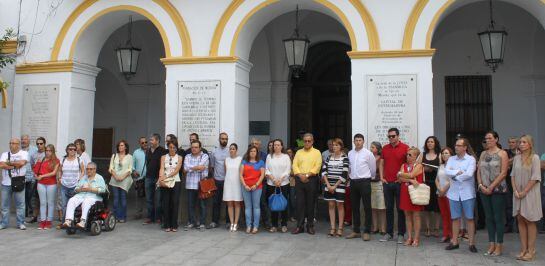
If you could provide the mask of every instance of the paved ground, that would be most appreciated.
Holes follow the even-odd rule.
[[[140,220],[132,220],[125,224],[121,224],[112,232],[104,232],[100,236],[92,237],[85,233],[69,236],[60,230],[41,231],[36,229],[36,225],[30,225],[26,232],[11,228],[0,231],[0,265],[109,265],[113,264],[128,265],[158,265],[165,264],[188,265],[278,265],[520,265],[545,265],[545,256],[540,254],[535,262],[529,263],[518,262],[514,258],[520,245],[516,234],[506,234],[506,249],[503,256],[494,258],[482,256],[486,243],[485,231],[478,231],[478,254],[473,254],[468,251],[467,242],[462,244],[461,249],[453,252],[444,251],[444,244],[438,244],[436,238],[423,238],[422,247],[412,248],[397,245],[393,242],[382,243],[378,241],[379,236],[375,234],[370,242],[326,237],[327,226],[323,221],[317,224],[318,233],[314,236],[261,232],[256,235],[248,235],[243,232],[230,233],[223,229],[214,229],[201,232],[194,230],[187,232],[168,233],[160,231],[156,225],[142,226]],[[538,241],[538,252],[543,251],[545,246],[545,235],[540,235]]]

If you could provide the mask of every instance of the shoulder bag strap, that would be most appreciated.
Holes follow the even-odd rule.
[[[10,169],[8,170],[8,174],[11,180],[12,177],[12,172],[11,174],[12,169]],[[11,153],[12,152],[8,151],[8,161],[12,160],[11,159]]]

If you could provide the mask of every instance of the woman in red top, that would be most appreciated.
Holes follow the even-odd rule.
[[[400,194],[400,209],[403,210],[406,218],[406,225],[408,237],[404,244],[405,246],[411,245],[416,248],[419,244],[419,241],[421,225],[420,211],[424,211],[424,206],[416,205],[412,204],[408,189],[409,185],[417,186],[423,182],[423,164],[417,163],[417,159],[420,154],[420,149],[411,146],[407,153],[407,163],[402,164],[400,171],[397,176],[398,178],[398,182],[401,183]],[[414,235],[413,232],[413,225],[414,227]]]
[[[256,147],[250,146],[243,158],[240,169],[240,178],[243,189],[242,193],[245,209],[246,224],[247,226],[246,233],[256,234],[258,231],[260,216],[260,202],[262,191],[262,182],[264,178],[265,170],[265,164],[259,156],[259,153]]]
[[[51,228],[54,211],[56,194],[57,178],[56,178],[59,166],[59,161],[56,156],[54,145],[50,144],[46,146],[45,153],[45,157],[40,161],[35,163],[33,170],[37,181],[38,181],[37,187],[40,203],[40,223],[38,229],[41,230],[45,229],[46,230]]]

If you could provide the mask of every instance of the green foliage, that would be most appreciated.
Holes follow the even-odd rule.
[[[5,67],[6,65],[15,63],[16,59],[15,59],[14,55],[8,55],[0,54],[0,71],[1,73],[1,69]],[[0,39],[0,47],[3,47],[7,41],[11,40],[12,38],[16,37],[16,35],[13,29],[9,28],[7,28],[5,33]]]

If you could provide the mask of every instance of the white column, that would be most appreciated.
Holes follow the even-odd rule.
[[[418,118],[418,143],[408,143],[411,145],[422,147],[426,137],[434,134],[433,117],[433,90],[432,77],[433,79],[431,56],[423,57],[412,57],[378,58],[351,59],[352,75],[352,134],[361,133],[366,137],[370,131],[367,119],[368,111],[372,108],[376,108],[376,103],[368,103],[366,107],[367,88],[366,75],[389,75],[412,74],[417,75],[417,98],[418,106],[416,115]],[[366,140],[367,145],[374,140]]]
[[[289,140],[289,131],[290,129],[289,124],[290,120],[289,116],[290,112],[289,111],[290,107],[289,102],[289,90],[290,82],[284,81],[276,81],[271,83],[271,106],[270,117],[271,121],[270,126],[270,134],[272,139],[278,138],[283,140],[287,144]]]
[[[249,113],[249,72],[251,68],[251,63],[239,59],[237,62],[216,63],[182,64],[172,64],[166,65],[166,91],[165,108],[166,112],[165,117],[165,134],[173,133],[177,135],[179,125],[178,124],[178,96],[178,83],[181,81],[205,81],[218,80],[221,82],[220,103],[220,131],[226,132],[229,136],[229,143],[236,142],[243,152],[248,143]],[[188,136],[178,136],[180,143],[186,147],[188,146]],[[204,144],[215,146],[217,143],[206,143]]]

